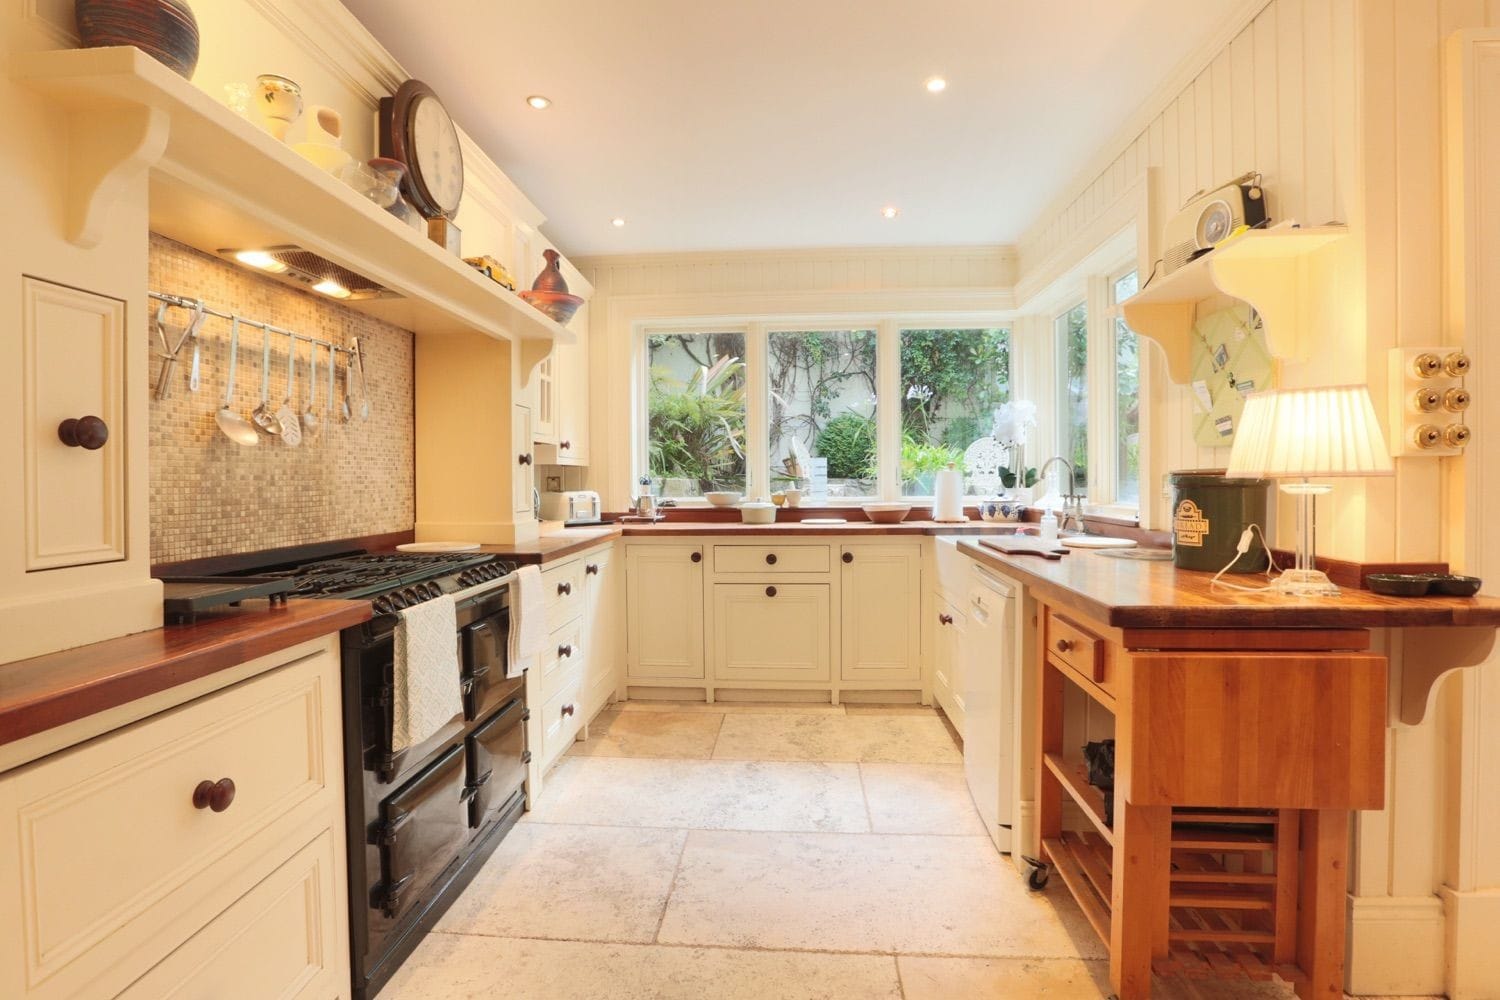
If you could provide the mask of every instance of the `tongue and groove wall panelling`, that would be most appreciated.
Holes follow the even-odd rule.
[[[203,299],[212,307],[346,346],[357,336],[365,353],[371,412],[368,421],[341,422],[327,407],[327,350],[318,350],[318,405],[322,431],[295,448],[267,435],[253,448],[232,443],[218,428],[214,415],[223,403],[230,322],[211,316],[202,329],[202,386],[197,394],[188,390],[191,346],[183,347],[168,399],[150,401],[150,508],[152,563],[169,562],[378,533],[410,530],[414,523],[413,334],[310,293],[301,292],[156,235],[151,236],[149,288]],[[247,419],[260,397],[262,331],[241,324],[234,406]],[[286,397],[287,337],[273,336],[269,394],[274,408]],[[306,404],[309,344],[297,348],[298,385],[292,396],[299,413]],[[174,308],[168,321],[183,322],[189,313]],[[334,399],[343,400],[342,368]],[[154,381],[157,345],[153,340],[151,361]]]

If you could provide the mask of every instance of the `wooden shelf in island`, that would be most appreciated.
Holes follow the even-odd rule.
[[[1285,225],[1276,228],[1246,231],[1167,275],[1150,280],[1144,289],[1121,304],[1130,329],[1157,342],[1163,347],[1172,381],[1186,384],[1192,377],[1191,347],[1198,303],[1215,296],[1228,295],[1249,303],[1260,314],[1271,355],[1278,358],[1305,358],[1311,325],[1305,312],[1310,296],[1306,293],[1323,274],[1319,267],[1331,266],[1319,258],[1317,253],[1347,235],[1347,227],[1336,225],[1305,227]]]
[[[345,305],[424,335],[472,334],[521,343],[524,357],[541,360],[555,343],[574,344],[576,335],[406,225],[190,83],[131,46],[30,52],[16,58],[16,81],[67,113],[72,144],[67,172],[67,230],[70,241],[86,247],[97,244],[107,216],[139,176],[149,176],[149,223],[151,230],[210,254],[293,244],[382,285],[399,297],[339,300]]]

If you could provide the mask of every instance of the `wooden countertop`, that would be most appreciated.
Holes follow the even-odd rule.
[[[882,524],[852,519],[843,524],[813,524],[789,521],[765,525],[751,525],[736,521],[664,521],[653,523],[637,523],[625,522],[620,525],[624,537],[653,537],[670,538],[694,536],[716,536],[739,537],[832,535],[874,537],[879,536],[900,536],[1009,534],[1015,531],[1015,524],[974,521],[959,523],[941,523],[928,520],[908,520],[894,524]]]
[[[0,746],[83,718],[368,620],[372,613],[369,601],[291,599],[284,606],[270,607],[265,600],[247,601],[240,609],[229,608],[202,616],[196,624],[165,627],[11,663],[0,665]]]
[[[1500,599],[1439,597],[1409,598],[1388,597],[1365,590],[1346,588],[1338,598],[1296,598],[1210,587],[1211,573],[1175,569],[1170,561],[1142,561],[1109,557],[1076,549],[1055,562],[1028,555],[1006,555],[972,541],[960,541],[960,551],[1015,578],[1044,599],[1071,606],[1105,624],[1123,628],[1345,628],[1436,626],[1500,627]],[[1252,586],[1263,577],[1239,576],[1234,582]]]
[[[544,564],[562,559],[599,544],[613,540],[621,535],[621,526],[616,524],[566,528],[544,535],[532,542],[503,545],[483,545],[479,551],[496,554],[507,560],[524,564]]]

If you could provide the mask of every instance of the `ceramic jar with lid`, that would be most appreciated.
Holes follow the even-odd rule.
[[[740,505],[742,523],[746,524],[765,525],[775,523],[777,510],[776,505],[760,497],[746,501]]]

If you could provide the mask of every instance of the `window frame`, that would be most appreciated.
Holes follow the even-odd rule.
[[[1010,311],[965,311],[950,313],[855,313],[809,316],[783,315],[674,317],[667,320],[643,320],[634,323],[632,395],[632,450],[629,486],[633,498],[649,452],[649,422],[647,415],[649,388],[649,337],[666,334],[741,333],[746,343],[746,497],[769,496],[769,394],[768,348],[769,334],[864,330],[876,332],[876,365],[877,483],[873,497],[839,499],[829,503],[846,507],[872,501],[909,501],[916,505],[931,504],[932,496],[902,496],[900,477],[901,424],[900,389],[900,337],[902,329],[1005,329],[1009,340],[1012,397],[1016,394],[1016,319]],[[701,496],[675,499],[681,506],[708,506]],[[965,494],[965,502],[981,498]]]

